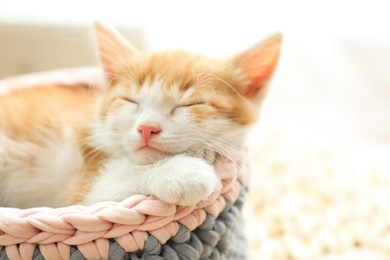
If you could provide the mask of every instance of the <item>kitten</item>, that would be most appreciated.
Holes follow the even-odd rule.
[[[72,88],[59,85],[38,87],[12,91],[9,95],[0,97],[0,205],[16,207],[50,206],[55,207],[76,204],[88,205],[102,201],[118,201],[134,194],[153,195],[165,202],[183,205],[193,205],[209,196],[220,183],[214,171],[213,164],[218,153],[232,160],[238,156],[249,127],[255,122],[261,101],[264,97],[266,84],[270,79],[276,67],[280,51],[281,35],[276,35],[254,46],[241,54],[224,61],[180,51],[169,51],[154,53],[144,53],[134,48],[114,30],[97,23],[96,27],[98,47],[103,69],[107,79],[107,86],[103,89],[80,86]]]

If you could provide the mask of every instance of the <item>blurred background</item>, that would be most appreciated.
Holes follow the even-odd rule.
[[[341,200],[348,223],[359,223],[360,233],[367,233],[373,223],[382,222],[373,217],[370,221],[360,219],[361,215],[389,216],[390,210],[382,203],[390,194],[390,38],[390,4],[386,1],[244,1],[204,1],[181,1],[177,0],[151,1],[34,0],[0,0],[0,78],[26,73],[52,69],[97,65],[92,22],[97,19],[115,26],[137,47],[148,50],[158,50],[178,48],[218,57],[226,57],[241,51],[274,32],[282,32],[284,36],[281,59],[265,104],[261,123],[257,125],[250,138],[254,168],[253,188],[248,201],[252,257],[263,256],[263,259],[321,259],[313,256],[333,255],[356,259],[354,253],[368,257],[389,256],[390,240],[390,224],[383,224],[368,242],[345,227],[337,206]],[[323,191],[327,186],[327,194],[333,194],[332,203],[324,204],[319,200],[302,208],[297,206],[289,216],[292,205],[285,198],[295,198],[303,203],[303,198],[320,196],[319,190]],[[285,227],[292,217],[303,226],[299,230],[291,231]],[[365,212],[346,210],[356,201]],[[284,231],[273,237],[270,227],[278,226]],[[346,235],[351,237],[351,243],[333,242]],[[336,212],[330,220],[323,217],[327,211]],[[300,222],[304,216],[312,216],[311,222]],[[374,241],[389,241],[383,248]],[[305,229],[309,223],[321,229]],[[315,246],[310,243],[317,235],[319,241]],[[349,201],[343,191],[354,194]],[[271,174],[279,166],[279,175]],[[303,188],[296,183],[307,183]],[[302,232],[306,232],[306,239],[302,238]],[[271,189],[266,183],[274,183]],[[309,163],[317,166],[308,168]],[[316,176],[314,185],[311,178]],[[327,228],[332,222],[333,229]],[[298,189],[300,193],[290,193]],[[288,182],[283,176],[289,176]]]

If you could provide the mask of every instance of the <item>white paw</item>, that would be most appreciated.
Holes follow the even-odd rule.
[[[208,198],[220,182],[214,171],[213,167],[202,159],[198,158],[183,156],[176,156],[164,161],[161,165],[160,170],[156,173],[155,178],[151,180],[149,188],[151,193],[164,202],[187,206],[194,205],[203,200]]]

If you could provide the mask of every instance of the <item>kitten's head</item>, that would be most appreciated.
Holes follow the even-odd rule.
[[[108,80],[108,85],[100,111],[100,123],[98,139],[106,151],[113,156],[126,156],[141,164],[150,163],[174,154],[187,153],[196,156],[219,153],[230,157],[242,142],[249,127],[255,122],[266,87],[277,65],[280,49],[281,35],[276,35],[254,46],[241,54],[226,60],[220,60],[180,51],[169,51],[157,53],[144,53],[137,50],[128,43],[115,31],[96,23],[97,38],[102,64]]]

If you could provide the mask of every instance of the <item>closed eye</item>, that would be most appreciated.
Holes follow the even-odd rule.
[[[139,104],[135,101],[129,98],[125,97],[121,97],[121,99],[127,102],[136,104],[137,105]]]
[[[201,102],[186,103],[176,106],[178,107],[176,108],[181,107],[188,107],[200,105],[207,105],[205,104],[207,103],[203,102],[199,101]]]
[[[207,103],[205,102],[201,102],[200,100],[200,102],[184,103],[177,106],[171,111],[172,116],[173,115],[177,109],[190,107],[202,105],[207,105]]]

